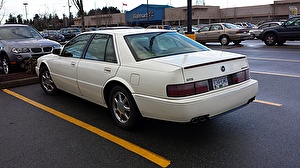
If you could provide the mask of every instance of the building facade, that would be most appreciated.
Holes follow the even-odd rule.
[[[233,23],[238,22],[250,22],[256,24],[262,21],[274,21],[285,20],[292,16],[299,15],[300,4],[300,0],[282,0],[280,1],[276,1],[272,4],[267,5],[253,6],[242,7],[226,8],[220,9],[220,6],[212,6],[194,5],[192,8],[192,24],[196,25],[203,24],[213,23],[218,22],[229,22]],[[152,24],[167,24],[172,26],[176,26],[187,25],[187,7],[180,7],[174,8],[170,6],[166,5],[149,5],[143,4],[125,13],[110,14],[93,16],[87,16],[84,18],[86,27],[121,26],[125,25],[130,26],[141,26],[145,27]],[[77,18],[73,26],[80,27],[81,19]]]

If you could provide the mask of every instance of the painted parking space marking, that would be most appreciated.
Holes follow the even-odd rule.
[[[259,103],[269,105],[278,107],[282,106],[282,104],[271,102],[260,100],[255,100],[252,102]]]
[[[288,62],[300,63],[300,60],[296,60],[284,59],[268,58],[253,57],[247,57],[248,59],[253,60],[258,60],[273,61]]]
[[[271,75],[280,76],[287,77],[300,78],[300,75],[286,74],[279,73],[269,72],[265,72],[253,71],[249,71],[252,73],[260,74]]]
[[[3,89],[2,91],[21,100],[30,104],[49,113],[54,115],[62,119],[89,131],[98,135],[128,150],[141,156],[158,165],[161,167],[166,167],[170,165],[171,161],[146,149],[145,149],[130,142],[120,138],[107,132],[100,129],[89,124],[72,117],[61,112],[30,99],[8,89]]]

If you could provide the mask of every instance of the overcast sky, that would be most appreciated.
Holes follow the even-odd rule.
[[[11,13],[14,17],[20,14],[24,17],[22,18],[26,20],[25,3],[29,4],[26,6],[28,19],[32,19],[35,14],[52,14],[56,13],[62,19],[63,13],[67,14],[69,9],[68,8],[68,0],[4,0],[4,6],[0,12],[1,15],[5,14],[7,18]],[[128,11],[133,9],[141,4],[147,4],[147,0],[83,0],[84,10],[87,12],[92,9],[98,8],[102,9],[102,7],[109,6],[117,7],[120,10],[128,10]],[[274,0],[204,0],[205,4],[209,6],[219,6],[222,8],[231,7],[250,6],[268,4],[273,4]],[[177,7],[187,6],[187,1],[181,0],[148,0],[148,3],[151,4],[169,5]],[[72,0],[69,0],[71,7],[71,11],[75,16],[77,12],[77,8],[73,5]],[[202,2],[203,0],[192,0],[192,4],[194,5],[198,2]],[[127,3],[127,6],[122,5]]]

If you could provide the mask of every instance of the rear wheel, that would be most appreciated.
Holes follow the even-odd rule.
[[[274,46],[276,43],[277,39],[275,35],[273,34],[269,34],[265,35],[264,39],[264,43],[268,46]]]
[[[220,40],[221,45],[228,45],[230,41],[229,42],[229,37],[224,35],[224,36],[221,37]]]
[[[140,115],[137,107],[131,94],[128,90],[123,87],[118,85],[114,87],[111,91],[109,98],[109,108],[111,112],[113,119],[118,126],[124,129],[129,129],[133,128],[136,123],[138,122],[139,118]]]
[[[9,61],[7,56],[3,56],[1,57],[1,61],[2,65],[1,63],[2,69],[4,74],[8,74],[10,72],[10,68]]]
[[[52,79],[51,74],[50,76],[50,72],[46,66],[42,66],[44,67],[41,67],[39,77],[41,86],[44,91],[48,94],[52,95],[57,94],[58,90]]]

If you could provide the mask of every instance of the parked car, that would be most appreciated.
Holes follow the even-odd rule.
[[[250,29],[248,30],[252,29],[256,29],[258,27],[256,25],[249,22],[238,22],[233,24],[243,27],[241,28]]]
[[[182,27],[180,28],[178,28],[180,29],[176,31],[179,32],[177,33],[184,34],[188,31],[188,27]],[[192,26],[192,32],[196,32],[200,29],[199,28]]]
[[[64,42],[65,40],[64,34],[63,36],[60,32],[59,32],[56,30],[47,30],[43,31],[43,36],[44,38],[60,42]]]
[[[111,115],[118,126],[125,129],[130,129],[143,117],[183,123],[201,121],[245,105],[254,100],[258,90],[258,82],[250,78],[248,61],[245,55],[212,50],[177,32],[165,30],[133,29],[117,29],[82,33],[71,40],[60,50],[46,56],[40,57],[37,61],[36,71],[39,77],[42,89],[48,94],[56,94],[58,90],[62,90],[110,109]]]
[[[171,28],[171,26],[167,25],[151,25],[146,28],[148,29],[163,29],[170,30]]]
[[[227,45],[231,42],[232,42],[236,44],[240,44],[242,40],[243,41],[249,39],[250,35],[249,30],[241,28],[233,24],[229,23],[213,23],[215,24],[210,24],[202,27],[196,34],[196,41],[200,42],[200,43],[204,44],[208,42],[220,42],[222,46],[223,45]]]
[[[77,35],[81,33],[81,30],[78,28],[62,28],[61,27],[60,32],[63,36],[64,34],[65,40],[69,40],[76,36]]]
[[[0,25],[0,68],[2,72],[6,74],[10,73],[12,69],[23,69],[25,65],[24,64],[25,60],[32,58],[37,58],[43,55],[51,53],[53,49],[62,47],[59,43],[50,40],[44,39],[41,35],[36,29],[32,27],[27,25],[15,24],[8,24],[6,25]]]
[[[281,25],[264,29],[261,33],[260,36],[260,38],[266,45],[271,46],[275,45],[277,43],[278,45],[282,45],[287,41],[289,41],[300,40],[300,16],[296,17],[294,17],[289,19]]]
[[[259,38],[260,33],[264,30],[262,29],[268,28],[266,27],[271,27],[280,25],[284,22],[268,22],[264,23],[259,26],[258,27],[257,29],[253,29],[249,30],[250,34],[250,39]]]

